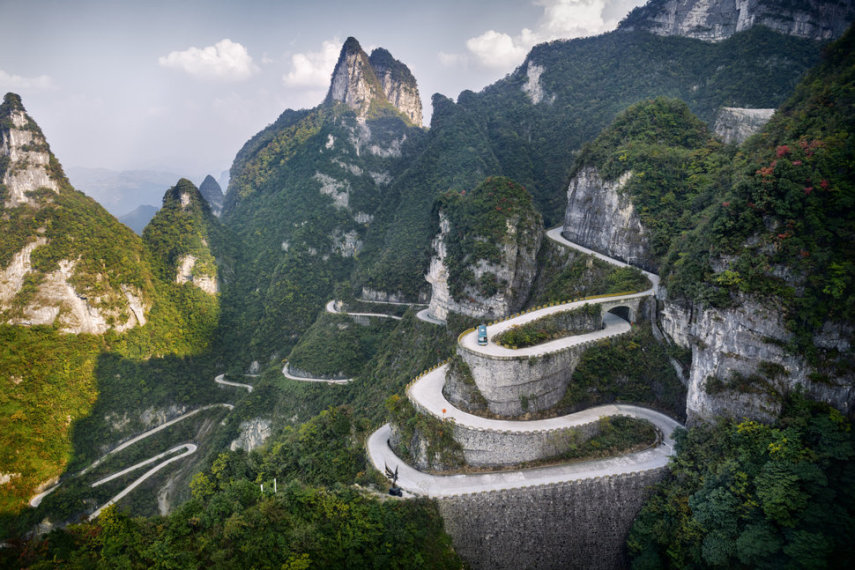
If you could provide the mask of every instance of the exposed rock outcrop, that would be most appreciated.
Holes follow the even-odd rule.
[[[827,40],[841,36],[855,18],[855,5],[851,2],[839,2],[835,0],[808,0],[797,2],[786,0],[651,0],[647,4],[632,11],[621,24],[621,28],[626,30],[641,29],[665,36],[681,36],[710,41],[720,41],[754,26],[763,26],[784,34],[816,40]]]
[[[523,92],[527,94],[531,102],[536,105],[544,101],[551,103],[555,98],[554,94],[549,96],[544,90],[541,80],[541,76],[544,71],[544,67],[536,64],[529,60],[526,65],[526,72],[527,80],[522,87]]]
[[[439,231],[432,243],[433,253],[426,279],[431,284],[432,290],[429,312],[435,319],[446,320],[449,311],[473,317],[496,318],[519,310],[527,298],[536,273],[536,257],[542,239],[543,229],[542,217],[533,210],[530,196],[523,188],[504,178],[491,178],[474,190],[470,196],[460,195],[461,204],[450,204],[439,213]],[[473,211],[468,211],[465,203],[471,200],[481,200]],[[501,226],[501,238],[489,234]],[[482,211],[477,208],[485,208],[496,211]]]
[[[131,234],[97,204],[71,187],[38,126],[27,114],[18,95],[9,92],[0,108],[0,234],[12,230],[8,238],[13,247],[0,262],[0,322],[22,326],[55,325],[61,332],[101,334],[111,329],[119,332],[145,324],[147,312],[151,305],[150,285],[143,268],[135,275],[134,262],[144,266],[140,249],[135,249]],[[122,250],[123,263],[113,262],[117,250]]]
[[[248,452],[261,446],[272,434],[271,421],[267,419],[259,418],[255,418],[251,420],[240,423],[240,436],[231,442],[230,447],[232,451],[242,449]]]
[[[44,187],[58,193],[64,175],[52,156],[46,140],[36,123],[28,116],[18,95],[13,93],[7,93],[0,108],[0,181],[6,188],[5,195],[0,195],[6,209],[21,205],[35,206],[36,202],[29,197],[28,193]]]
[[[719,112],[714,125],[714,132],[726,143],[735,143],[740,144],[752,135],[760,131],[771,118],[774,113],[775,109],[758,109],[723,107]]]
[[[200,273],[194,276],[194,270],[197,260],[195,256],[187,254],[179,258],[176,279],[176,283],[190,283],[207,293],[213,295],[219,292],[219,286],[215,275]]]
[[[387,104],[400,112],[413,124],[422,125],[422,107],[416,81],[406,65],[394,59],[387,50],[380,48],[374,50],[370,57],[363,51],[358,41],[350,36],[343,46],[332,76],[330,88],[327,97],[327,102],[337,102],[346,104],[357,112],[357,116],[363,119],[369,116],[373,105]]]
[[[633,176],[631,171],[626,172],[616,180],[603,180],[596,167],[591,166],[580,169],[570,182],[567,192],[567,205],[562,233],[567,239],[596,251],[651,271],[655,271],[655,263],[651,254],[645,230],[628,194],[621,191]]]
[[[221,215],[223,206],[224,195],[221,187],[217,181],[210,175],[207,175],[199,187],[199,192],[208,204],[213,214],[218,217]]]
[[[415,125],[421,125],[423,120],[422,113],[422,105],[416,80],[406,65],[393,58],[389,52],[381,47],[371,51],[369,61],[383,88],[384,93],[388,101],[406,116]]]
[[[796,354],[785,347],[792,342],[792,334],[786,328],[780,308],[750,297],[740,295],[734,307],[719,309],[697,305],[687,306],[666,302],[660,316],[661,329],[678,345],[693,349],[687,399],[687,414],[690,422],[710,421],[719,416],[767,420],[777,417],[786,394],[801,390],[814,399],[826,402],[850,415],[855,407],[855,378],[851,374],[833,378],[812,367],[801,354]],[[852,332],[828,323],[814,339],[814,344],[824,349],[836,349],[844,355],[852,350],[849,341]]]

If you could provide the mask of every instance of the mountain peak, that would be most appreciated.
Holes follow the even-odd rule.
[[[57,193],[65,181],[65,177],[59,164],[51,153],[45,138],[39,127],[27,114],[19,95],[7,92],[0,107],[0,184],[6,185],[6,192],[0,198],[7,209],[24,204],[36,207],[36,201],[29,193],[44,187]]]
[[[412,124],[420,125],[422,121],[422,107],[415,78],[405,64],[393,58],[389,52],[382,48],[375,49],[369,57],[355,38],[349,37],[344,44],[332,75],[331,83],[326,102],[342,102],[355,110],[360,118],[365,118],[373,102],[388,103],[405,116]]]
[[[207,204],[200,192],[189,179],[181,178],[174,187],[169,188],[164,195],[162,205],[164,209],[169,208],[185,210],[194,210],[209,209]]]
[[[0,107],[0,119],[10,116],[12,111],[18,111],[25,112],[25,110],[20,96],[16,93],[8,92],[4,97],[3,103]]]
[[[342,48],[342,54],[347,53],[357,53],[362,52],[364,53],[357,39],[351,36],[346,39],[346,40]]]
[[[205,178],[199,187],[199,191],[210,207],[213,214],[219,217],[222,211],[224,196],[222,189],[219,183],[209,173]]]

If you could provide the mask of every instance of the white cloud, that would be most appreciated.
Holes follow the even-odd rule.
[[[296,53],[291,56],[292,70],[281,78],[286,85],[293,87],[327,87],[330,83],[332,73],[339,56],[342,43],[336,39],[323,42],[319,52],[306,52]]]
[[[26,77],[8,73],[0,68],[0,92],[4,92],[12,90],[30,89],[41,90],[51,89],[54,87],[52,79],[46,75],[42,75],[34,77]]]
[[[466,45],[468,49],[482,65],[495,68],[506,68],[515,66],[523,60],[527,52],[528,48],[519,41],[507,34],[490,30],[478,36],[467,40]]]
[[[468,40],[466,46],[469,52],[480,65],[490,68],[501,69],[511,69],[522,63],[529,50],[536,44],[557,39],[567,39],[599,34],[614,28],[619,20],[615,14],[625,15],[632,7],[643,4],[645,0],[534,0],[534,4],[543,8],[543,14],[535,30],[524,28],[516,35],[490,30]],[[454,65],[465,60],[464,56],[452,54],[440,54],[441,61],[447,65]]]
[[[247,79],[258,70],[247,50],[244,46],[229,39],[223,39],[212,46],[208,46],[203,48],[191,47],[183,51],[174,51],[158,59],[158,63],[164,67],[180,70],[199,78],[232,81],[239,81]]]
[[[441,64],[444,66],[450,67],[466,63],[467,57],[461,54],[449,53],[440,51],[438,54],[438,58]]]

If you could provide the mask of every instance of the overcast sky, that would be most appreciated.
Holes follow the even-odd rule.
[[[66,166],[165,170],[196,179],[209,172],[215,175],[228,168],[242,144],[288,108],[311,108],[323,100],[341,45],[348,36],[355,36],[366,51],[382,46],[411,68],[419,84],[427,123],[430,113],[430,96],[437,92],[453,98],[464,89],[478,91],[516,68],[534,44],[553,39],[594,35],[614,28],[619,20],[643,0],[315,0],[311,1],[261,0],[0,0],[0,92],[19,92],[30,115],[39,123],[60,162]]]

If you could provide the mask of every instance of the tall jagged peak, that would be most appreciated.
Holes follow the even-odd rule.
[[[28,193],[44,187],[57,193],[67,182],[59,164],[53,156],[42,132],[36,123],[27,114],[19,95],[7,92],[0,107],[0,183],[6,187],[0,194],[0,200],[7,209],[25,204],[32,206],[38,205]]]
[[[219,231],[219,224],[213,216],[207,203],[200,192],[191,181],[183,178],[165,192],[162,207],[143,231],[143,239],[156,261],[157,270],[165,280],[179,284],[188,283],[213,296],[219,291],[217,264],[209,239]]]
[[[797,2],[790,0],[651,0],[645,5],[634,9],[619,26],[624,30],[645,30],[663,36],[683,36],[709,41],[720,41],[755,26],[763,26],[784,34],[816,40],[827,40],[841,36],[855,18],[855,6],[851,0],[804,0]]]
[[[373,103],[387,103],[406,116],[408,120],[417,125],[422,122],[422,108],[415,79],[406,65],[394,59],[388,51],[382,48],[374,50],[370,59],[355,38],[349,37],[344,44],[332,75],[330,88],[326,99],[328,103],[336,102],[343,103],[354,109],[360,118],[367,117]]]
[[[222,188],[218,182],[209,173],[205,178],[199,187],[199,191],[210,207],[213,214],[219,217],[221,214],[223,206],[224,196]]]
[[[390,103],[407,116],[413,124],[422,125],[422,105],[418,90],[416,79],[407,66],[394,58],[385,48],[376,48],[371,53],[369,61],[382,86],[386,97]]]

